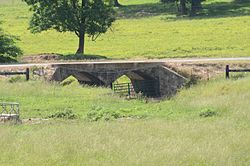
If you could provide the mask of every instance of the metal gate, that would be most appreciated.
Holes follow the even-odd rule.
[[[143,96],[150,97],[155,97],[159,96],[159,82],[156,80],[135,80],[129,83],[116,83],[112,85],[112,90],[113,88],[114,92],[122,96],[135,97],[136,97],[136,94],[142,94]]]
[[[122,96],[129,96],[127,97],[135,96],[135,93],[134,88],[132,84],[133,83],[114,83],[112,89],[113,87],[114,92]]]

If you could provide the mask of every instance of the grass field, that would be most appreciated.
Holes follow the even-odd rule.
[[[204,3],[204,11],[198,16],[194,18],[176,16],[175,11],[176,10],[173,4],[167,4],[165,5],[158,3],[158,0],[134,0],[136,1],[120,0],[125,7],[118,9],[119,17],[113,26],[111,31],[103,35],[95,42],[87,41],[86,48],[86,54],[93,55],[101,55],[110,58],[154,58],[177,57],[228,57],[249,56],[250,48],[250,3],[246,1],[238,4],[230,0],[210,0]],[[27,30],[31,14],[28,10],[27,6],[19,0],[8,1],[6,0],[0,0],[0,18],[3,22],[3,27],[6,32],[19,36],[21,40],[18,44],[24,51],[24,54],[50,53],[71,54],[76,51],[77,43],[77,38],[71,33],[58,33],[54,31],[49,31],[38,34],[32,34]]]
[[[0,161],[0,165],[126,165],[250,165],[250,114],[249,110],[250,86],[250,76],[229,79],[217,78],[208,82],[203,82],[188,89],[184,89],[175,97],[170,100],[157,101],[133,100],[128,100],[114,96],[110,89],[100,88],[79,87],[76,83],[64,87],[57,84],[49,84],[42,81],[37,81],[9,83],[5,80],[0,81],[0,101],[18,101],[21,105],[21,114],[22,118],[41,117],[47,117],[53,114],[67,110],[71,110],[73,114],[77,116],[75,120],[52,119],[39,124],[30,125],[26,124],[18,126],[0,126]],[[99,117],[101,119],[93,119]],[[90,122],[96,120],[98,122]]]
[[[130,100],[120,97],[107,88],[83,86],[75,82],[71,84],[46,82],[39,78],[33,78],[28,82],[16,77],[8,79],[0,79],[0,102],[19,102],[21,109],[21,117],[24,121],[23,125],[0,124],[0,166],[54,165],[138,165],[142,166],[153,165],[213,165],[217,166],[228,165],[237,165],[246,166],[250,165],[250,75],[244,74],[232,75],[231,80],[226,80],[222,75],[207,81],[200,81],[189,88],[182,88],[174,98],[161,100],[142,98]],[[161,4],[156,0],[119,0],[124,6],[118,10],[118,19],[108,33],[102,36],[95,42],[87,41],[86,50],[87,55],[100,55],[108,58],[121,59],[132,58],[136,59],[147,58],[188,57],[228,57],[249,56],[250,48],[250,2],[237,3],[231,0],[207,0],[203,5],[205,10],[194,18],[176,16],[174,4]],[[24,55],[46,53],[72,54],[76,51],[77,39],[72,33],[58,33],[52,30],[38,34],[31,34],[27,29],[31,14],[25,4],[20,0],[0,0],[0,18],[3,22],[2,26],[6,32],[19,36],[21,40],[18,44],[24,51]],[[124,76],[118,81],[127,81]]]

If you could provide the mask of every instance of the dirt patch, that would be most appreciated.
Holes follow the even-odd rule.
[[[24,56],[21,58],[21,62],[26,63],[36,63],[49,62],[53,62],[61,60],[61,56],[63,55],[57,54],[35,54],[37,55],[32,55]]]
[[[194,76],[199,79],[208,80],[211,78],[225,73],[225,69],[226,65],[228,65],[233,69],[250,69],[250,62],[246,62],[240,61],[242,62],[187,62],[181,63],[175,62],[166,64],[166,66],[179,73],[184,76],[188,78],[191,76]]]
[[[24,119],[22,120],[22,124],[30,124],[28,125],[33,124],[41,124],[41,123],[49,121],[49,119],[35,118],[31,118],[27,119]]]
[[[73,54],[67,55],[58,54],[50,53],[52,54],[43,53],[45,54],[27,55],[22,57],[21,60],[22,63],[44,63],[61,62],[68,62],[77,61],[81,60],[82,61],[97,60],[99,61],[108,59],[107,58],[107,57],[100,55],[77,55]]]

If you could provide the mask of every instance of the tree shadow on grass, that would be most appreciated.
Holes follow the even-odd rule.
[[[250,15],[250,1],[242,0],[241,1],[237,0],[239,1],[227,2],[218,2],[210,4],[204,5],[204,9],[203,10],[198,16],[198,17],[203,18],[207,18],[226,17],[233,17],[242,16],[246,16]]]
[[[156,16],[161,15],[172,14],[176,14],[177,10],[176,5],[173,3],[164,4],[162,3],[146,3],[148,4],[133,5],[123,6],[119,8],[118,8],[117,12],[118,14],[118,18],[126,18],[124,19],[133,18],[140,18]]]
[[[161,15],[175,15],[178,17],[168,16],[165,18],[168,19],[172,20],[191,19],[199,19],[218,18],[229,17],[246,16],[250,15],[250,0],[236,0],[232,2],[217,2],[209,4],[203,4],[203,10],[196,15],[195,17],[184,16],[178,16],[178,14],[177,7],[175,3],[150,3],[146,4],[134,5],[123,6],[117,9],[118,14],[118,18],[122,19],[123,18],[127,19],[132,18],[142,18],[156,16]]]
[[[61,60],[104,60],[109,59],[105,56],[99,55],[93,55],[87,54],[83,55],[79,54],[69,54],[65,55],[60,55],[59,58]]]
[[[235,17],[246,16],[250,16],[250,0],[248,3],[247,1],[249,0],[235,0],[237,1],[229,2],[217,2],[209,4],[203,4],[203,8],[197,15],[192,17],[188,16],[174,17],[167,17],[164,19],[169,20],[175,20],[173,21],[180,20],[186,20],[201,19],[220,18]]]

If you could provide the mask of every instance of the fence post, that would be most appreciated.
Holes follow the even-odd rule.
[[[128,94],[130,98],[130,83],[128,83]]]
[[[28,82],[29,78],[29,68],[26,68],[26,79]]]
[[[229,74],[230,70],[229,69],[229,65],[226,65],[226,79],[229,79]]]

